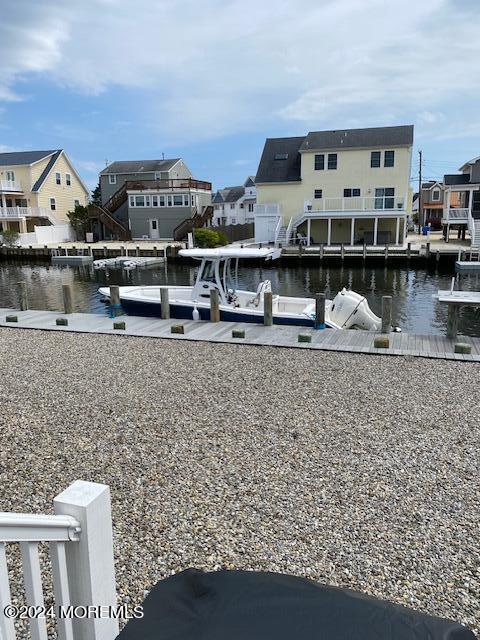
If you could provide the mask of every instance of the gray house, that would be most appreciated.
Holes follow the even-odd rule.
[[[103,236],[116,235],[121,237],[123,227],[125,237],[136,239],[183,239],[192,228],[204,226],[210,221],[213,213],[211,183],[194,179],[190,171],[181,158],[171,159],[135,161],[117,161],[106,167],[100,174],[100,185],[102,206],[97,208],[99,227],[98,234]]]

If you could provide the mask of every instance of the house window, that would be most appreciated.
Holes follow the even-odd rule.
[[[434,189],[432,192],[432,201],[437,201],[437,203],[440,199],[440,192],[438,189]]]
[[[54,198],[50,198],[50,209],[53,211],[57,210],[56,209],[56,199]]]
[[[129,198],[129,205],[130,207],[134,207],[135,205],[134,200],[134,196],[130,195]]]
[[[317,199],[321,199],[323,195],[323,193],[322,189],[315,189],[314,192],[314,198]]]
[[[314,169],[317,170],[324,170],[325,166],[325,158],[324,154],[315,154],[314,163]]]
[[[288,158],[288,153],[276,153],[274,157],[275,160],[287,160]]]
[[[236,218],[231,218],[231,224],[236,224]]]
[[[159,205],[160,207],[164,207],[165,205],[165,196],[163,195],[159,195]]]
[[[379,168],[381,164],[381,152],[379,151],[372,151],[371,154],[371,167],[374,168]]]
[[[328,165],[327,165],[329,170],[336,170],[337,168],[337,154],[335,153],[331,153],[333,154],[328,154]]]
[[[150,207],[150,196],[145,196],[145,205],[146,207]]]
[[[71,186],[71,174],[67,173],[66,172],[65,177],[66,185],[69,186]]]
[[[156,219],[152,219],[151,222],[151,229],[155,231],[156,229],[157,231],[157,221]]]
[[[231,203],[230,205],[230,209],[235,209],[235,203]]]
[[[375,209],[394,209],[394,202],[395,188],[375,188]]]
[[[117,180],[117,175],[115,174],[109,174],[109,184],[116,184]]]
[[[173,203],[172,198],[172,197],[173,196],[169,195],[167,197],[167,206],[170,207],[171,207]]]
[[[14,182],[15,180],[15,176],[14,171],[6,171],[6,180],[9,182]]]
[[[348,188],[344,189],[344,198],[357,197],[361,196],[360,195],[360,188]]]
[[[78,200],[74,200],[74,206],[76,207],[80,206],[80,201]]]
[[[395,152],[392,150],[388,150],[390,151],[385,151],[384,158],[384,167],[393,167],[394,165],[394,158]]]
[[[158,197],[157,195],[153,195],[152,198],[152,207],[158,207]]]
[[[143,196],[135,196],[135,207],[144,207],[145,205],[145,196],[141,195]]]
[[[255,204],[251,203],[249,204],[248,205],[248,212],[253,212],[254,210],[254,205]]]
[[[58,172],[56,172],[55,175],[55,180],[57,185],[60,185],[61,183],[61,174]]]
[[[183,196],[181,195],[174,195],[173,198],[173,202],[174,206],[183,206]]]
[[[156,171],[155,173],[154,171],[154,178],[155,180],[159,180],[160,178],[160,172]],[[152,220],[152,224],[153,226],[153,222]]]
[[[184,206],[187,207],[189,206],[189,203],[190,199],[188,195],[184,195]]]

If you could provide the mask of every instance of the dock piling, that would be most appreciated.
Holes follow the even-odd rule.
[[[389,248],[388,242],[387,244],[386,242],[384,254],[385,260],[386,261],[388,260]]]
[[[446,337],[452,339],[456,339],[458,330],[459,306],[456,304],[448,304],[447,329]]]
[[[72,289],[71,285],[63,284],[62,287],[63,296],[64,310],[64,314],[71,314],[73,311],[73,302]]]
[[[120,300],[119,285],[111,285],[109,289],[110,289],[110,307],[109,309],[110,313],[110,317],[114,318],[115,317],[122,314],[122,309]]]
[[[345,255],[345,250],[344,243],[342,243],[341,246],[341,259],[343,262]]]
[[[21,281],[17,283],[18,288],[19,302],[19,307],[21,311],[23,311],[28,310],[28,306],[27,287],[26,282],[22,281]]]
[[[315,329],[325,329],[325,299],[326,301],[325,293],[315,293],[315,318],[314,325]]]
[[[425,254],[427,259],[429,259],[430,255],[430,242],[427,242],[426,245],[426,254]]]
[[[170,319],[169,296],[168,289],[164,288],[160,288],[161,311],[161,318],[165,320]]]
[[[325,244],[321,243],[319,249],[319,255],[320,261],[323,261],[324,253],[324,245]]]
[[[272,326],[273,324],[272,295],[272,291],[265,291],[264,294],[264,326]]]
[[[382,321],[381,332],[385,334],[391,332],[392,326],[392,296],[382,296]]]
[[[219,322],[220,320],[219,298],[219,294],[218,289],[211,289],[210,294],[210,322]]]
[[[364,262],[366,260],[367,248],[366,242],[364,240],[363,247],[363,258]]]

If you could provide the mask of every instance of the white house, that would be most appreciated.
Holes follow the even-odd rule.
[[[246,180],[243,185],[228,187],[218,190],[214,196],[212,201],[214,206],[214,215],[212,223],[214,226],[242,224],[249,223],[254,221],[254,207],[257,195],[255,182],[253,176],[249,176]]]

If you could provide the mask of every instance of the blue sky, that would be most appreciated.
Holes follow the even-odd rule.
[[[89,186],[93,187],[106,160],[182,157],[197,178],[211,180],[216,187],[241,183],[248,174],[255,174],[265,137],[303,135],[312,130],[415,123],[415,151],[423,149],[425,177],[435,178],[454,171],[467,159],[480,155],[480,122],[478,106],[480,97],[480,3],[475,0],[319,0],[233,0],[156,0],[138,0],[133,4],[125,0],[16,0],[0,22],[0,150],[64,148]],[[419,169],[415,155],[412,174]]]

